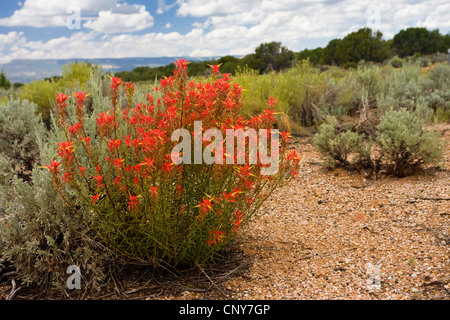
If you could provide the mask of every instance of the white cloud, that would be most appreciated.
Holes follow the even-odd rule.
[[[83,24],[84,29],[85,28],[91,29],[99,33],[117,33],[126,32],[124,33],[139,31],[152,27],[154,23],[153,17],[146,11],[145,6],[133,5],[134,6],[127,5],[117,6],[118,9],[114,11],[110,10],[100,11],[97,18],[88,21]]]
[[[159,14],[163,14],[163,13],[168,11],[173,7],[179,4],[180,0],[173,1],[172,4],[168,5],[165,0],[157,0],[157,8],[156,13]]]
[[[0,25],[12,27],[17,26],[46,27],[66,27],[69,19],[73,13],[74,8],[79,9],[81,20],[86,21],[82,26],[86,28],[94,30],[100,33],[132,32],[142,30],[153,26],[153,18],[143,5],[131,5],[125,2],[120,2],[117,0],[98,0],[94,1],[86,0],[71,0],[67,1],[55,0],[26,0],[21,8],[15,11],[12,16],[0,19]]]
[[[23,33],[13,32],[0,35],[0,63],[16,58],[93,58],[147,56],[200,56],[241,55],[252,53],[261,42],[278,41],[292,50],[299,51],[306,47],[314,48],[320,45],[326,45],[329,40],[342,37],[350,32],[366,26],[368,22],[368,6],[376,6],[380,7],[380,30],[386,38],[390,38],[402,28],[417,26],[440,29],[442,34],[450,29],[450,3],[446,0],[418,1],[363,0],[358,2],[347,0],[334,1],[328,0],[315,1],[311,0],[215,0],[211,1],[187,0],[158,1],[157,13],[163,13],[177,6],[176,13],[178,17],[193,17],[197,20],[186,33],[173,32],[172,21],[166,24],[166,32],[152,32],[136,35],[131,32],[151,27],[154,23],[153,18],[144,6],[130,4],[113,0],[101,0],[97,1],[79,0],[84,12],[90,12],[91,17],[84,22],[82,30],[74,32],[71,36],[58,38],[47,41],[28,41]],[[0,20],[0,25],[14,24],[19,17],[31,16],[35,24],[55,24],[59,21],[51,21],[51,17],[65,17],[67,4],[61,5],[59,0],[26,0],[23,6],[10,17]],[[32,7],[35,12],[39,6],[50,2],[48,11],[31,14]]]
[[[83,15],[90,15],[95,14],[99,11],[109,9],[113,7],[117,4],[117,0],[100,0],[96,1],[82,0],[71,0],[67,1],[55,0],[25,0],[20,9],[15,11],[12,16],[0,19],[0,25],[13,27],[14,26],[49,27],[56,26],[66,26],[67,19],[71,14],[67,12],[70,7],[78,7]]]
[[[165,28],[168,29],[172,28],[173,25],[169,22],[167,24],[166,22]]]

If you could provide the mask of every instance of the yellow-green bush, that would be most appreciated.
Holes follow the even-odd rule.
[[[82,90],[87,90],[88,81],[92,73],[98,73],[100,67],[86,63],[78,62],[68,63],[63,66],[62,76],[51,80],[46,79],[38,81],[33,81],[23,86],[19,95],[20,98],[35,103],[38,107],[37,112],[41,114],[46,122],[49,122],[50,114],[55,107],[54,101],[55,97],[55,92],[60,91],[66,91],[68,92]]]

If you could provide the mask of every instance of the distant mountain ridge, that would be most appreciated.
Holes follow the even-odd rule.
[[[187,59],[190,61],[201,61],[213,59],[218,57],[159,57],[142,57],[138,58],[113,58],[91,59],[40,59],[36,60],[26,59],[14,60],[6,64],[0,65],[0,70],[4,70],[8,79],[12,82],[28,83],[34,80],[39,80],[50,77],[60,75],[64,64],[77,61],[82,62],[86,61],[95,64],[101,65],[104,71],[111,71],[115,72],[126,71],[130,71],[136,67],[145,66],[154,67],[163,66],[182,58]]]

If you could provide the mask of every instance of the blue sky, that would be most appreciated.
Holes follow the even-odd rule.
[[[136,0],[39,0],[2,1],[0,3],[0,64],[16,59],[93,58],[151,57],[164,56],[187,56],[198,57],[205,56],[242,55],[250,53],[262,42],[279,41],[294,51],[326,45],[332,38],[340,38],[363,27],[369,27],[380,30],[386,39],[391,39],[396,32],[408,27],[425,27],[447,33],[450,29],[450,2],[446,0],[414,1],[410,0],[364,0],[360,1],[338,0],[157,0],[150,1]]]

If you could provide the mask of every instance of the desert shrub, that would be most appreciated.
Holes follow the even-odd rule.
[[[429,70],[428,76],[423,82],[423,86],[425,94],[422,100],[422,103],[433,109],[435,111],[435,115],[438,121],[446,121],[450,119],[450,66],[443,64],[436,64],[433,69]]]
[[[439,162],[443,147],[437,134],[424,128],[431,118],[432,110],[420,105],[414,112],[404,109],[387,111],[381,118],[376,130],[376,135],[374,139],[364,134],[354,132],[350,129],[340,131],[337,119],[333,117],[321,125],[313,141],[314,147],[326,157],[325,166],[333,168],[338,164],[347,166],[362,172],[367,176],[376,176],[383,168],[388,172],[401,177],[413,174],[420,166]],[[349,155],[353,155],[351,160]]]
[[[273,175],[264,175],[264,166],[261,153],[257,163],[250,165],[247,147],[243,163],[236,164],[235,158],[239,155],[234,152],[233,165],[216,163],[186,164],[196,158],[187,150],[174,150],[177,143],[171,140],[171,133],[178,129],[185,129],[192,134],[183,137],[183,141],[195,133],[196,121],[202,121],[203,128],[216,128],[225,136],[226,128],[237,128],[270,129],[275,121],[274,112],[276,101],[272,98],[267,101],[267,109],[259,115],[246,120],[239,116],[241,101],[241,86],[230,82],[229,75],[220,76],[217,65],[213,67],[214,77],[205,83],[187,82],[187,61],[179,60],[173,76],[161,80],[160,85],[147,95],[147,102],[135,104],[134,87],[131,83],[124,84],[119,78],[111,77],[111,101],[100,105],[94,101],[94,111],[90,116],[84,112],[83,102],[87,95],[83,92],[74,93],[76,101],[70,100],[68,95],[58,94],[58,122],[60,130],[57,155],[47,166],[52,175],[54,189],[62,198],[98,236],[97,240],[111,250],[117,259],[150,264],[156,268],[161,266],[170,267],[186,266],[211,262],[225,245],[230,242],[246,223],[252,219],[260,205],[290,172],[295,176],[299,159],[294,151],[285,152],[287,134],[283,133],[281,150],[270,148],[270,152],[279,152],[278,172]],[[203,157],[210,157],[220,151],[220,145],[203,153]],[[126,107],[121,111],[121,99],[119,93],[126,90]],[[187,144],[195,151],[198,137]],[[200,140],[200,147],[211,146],[207,140]],[[227,147],[227,153],[221,161],[227,160],[230,153]],[[250,138],[246,145],[259,141]],[[184,159],[184,164],[173,159]],[[102,113],[96,113],[102,107]]]
[[[6,105],[0,107],[3,116],[0,118],[1,146],[0,162],[0,255],[9,260],[16,268],[21,285],[34,285],[43,290],[51,287],[66,291],[67,267],[74,264],[80,267],[82,276],[82,289],[88,290],[99,289],[105,280],[106,268],[111,256],[106,249],[94,240],[96,236],[81,219],[77,211],[65,203],[53,189],[53,178],[45,165],[40,167],[40,163],[51,163],[57,146],[56,142],[64,137],[64,132],[59,130],[54,120],[49,133],[45,129],[39,115],[35,115],[36,105],[25,101],[11,101]],[[25,182],[12,171],[11,164],[19,165],[24,161],[29,165],[33,165],[30,181]],[[101,97],[101,84],[94,85],[95,80],[91,78],[93,95]]]
[[[396,56],[394,57],[390,60],[390,62],[391,66],[395,68],[402,68],[404,61],[404,60]]]
[[[33,81],[24,85],[21,90],[20,95],[21,99],[30,101],[37,105],[36,112],[42,115],[44,120],[49,121],[51,111],[54,106],[54,95],[58,88],[57,83],[46,80],[39,81]]]
[[[395,69],[389,66],[387,66],[383,75],[383,79],[380,90],[377,96],[378,107],[382,113],[392,109],[396,110],[404,108],[413,111],[423,95],[422,78],[420,68],[417,64],[405,63],[401,69]]]
[[[97,65],[93,65],[89,63],[81,62],[66,63],[63,67],[61,77],[58,83],[58,90],[66,89],[73,90],[89,90],[87,85],[91,78],[91,73],[97,73],[101,71],[101,67]]]
[[[334,67],[327,71],[328,73],[327,78],[328,76],[326,92],[323,96],[323,101],[321,104],[321,108],[324,112],[325,115],[353,115],[356,111],[361,101],[360,86],[357,75],[354,71],[350,70],[343,72],[338,68]]]
[[[39,158],[40,154],[37,139],[45,139],[46,135],[46,131],[40,116],[35,113],[37,106],[27,101],[14,100],[0,106],[0,138],[0,154],[8,159],[12,169],[18,172],[32,170],[35,163],[39,162]]]
[[[99,289],[105,278],[103,274],[108,256],[107,251],[92,240],[93,236],[90,231],[75,212],[67,206],[59,196],[53,191],[52,176],[47,172],[34,169],[31,185],[15,177],[8,185],[1,188],[0,201],[0,247],[2,256],[13,264],[18,274],[22,286],[35,285],[43,291],[50,288],[66,291],[67,269],[69,265],[77,265],[82,271],[82,289],[87,290]]]
[[[327,121],[321,124],[318,132],[313,139],[313,144],[317,150],[326,156],[326,162],[324,163],[327,167],[334,168],[337,163],[348,166],[355,165],[370,158],[370,143],[366,141],[366,137],[362,134],[354,132],[349,128],[342,132],[339,132],[338,127],[338,120],[334,117],[328,117]],[[349,160],[349,156],[354,153],[358,154],[358,157]]]
[[[388,111],[380,120],[380,124],[377,128],[377,142],[383,151],[384,159],[393,165],[392,171],[395,175],[404,176],[411,174],[422,164],[436,163],[439,159],[442,153],[443,147],[436,133],[424,129],[424,126],[430,121],[431,113],[419,108],[416,112],[412,112],[405,109]]]
[[[20,99],[28,100],[34,103],[38,106],[36,112],[42,115],[43,119],[46,123],[50,123],[50,114],[55,111],[55,92],[60,91],[65,91],[70,92],[82,90],[88,90],[87,84],[91,76],[91,73],[98,75],[101,71],[100,67],[86,63],[76,62],[72,63],[69,63],[63,66],[62,76],[54,79],[46,79],[39,81],[33,81],[23,86],[19,95]]]
[[[371,105],[375,101],[377,96],[381,90],[381,73],[379,67],[375,66],[367,67],[368,66],[363,66],[358,68],[357,73],[358,79],[358,83],[362,86],[362,90],[367,97],[367,98]]]
[[[0,155],[0,186],[7,186],[14,176],[14,172],[11,166],[11,159],[3,154],[1,152]],[[0,191],[1,193],[1,188]]]

